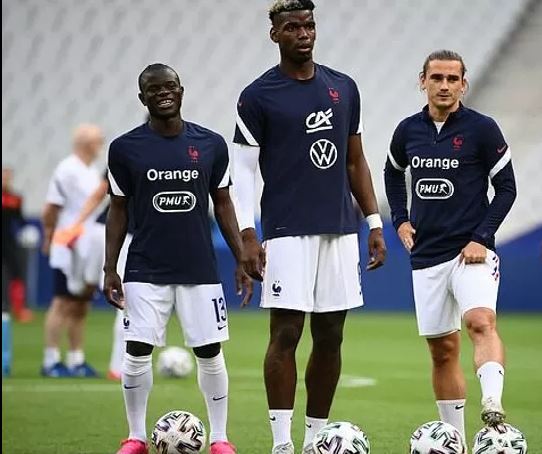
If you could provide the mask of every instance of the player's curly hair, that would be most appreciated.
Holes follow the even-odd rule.
[[[308,10],[312,11],[315,9],[315,5],[312,0],[275,0],[271,6],[269,10],[269,17],[272,23],[274,22],[274,18],[279,14],[283,12],[297,11],[302,10]]]

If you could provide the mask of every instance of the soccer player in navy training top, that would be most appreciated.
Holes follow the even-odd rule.
[[[280,63],[266,72],[244,89],[239,98],[234,153],[234,184],[239,220],[248,261],[248,273],[263,280],[261,307],[270,308],[270,339],[264,365],[264,373],[273,439],[273,453],[294,453],[290,433],[296,386],[295,352],[303,329],[306,312],[311,313],[310,323],[313,345],[305,376],[307,390],[306,427],[303,449],[308,453],[314,434],[326,424],[341,368],[341,347],[346,310],[362,305],[358,239],[359,221],[353,202],[352,193],[370,223],[369,250],[371,258],[367,269],[375,269],[384,263],[385,247],[370,172],[363,153],[360,132],[360,96],[355,82],[344,74],[313,62],[312,54],[315,37],[314,3],[308,0],[278,0],[271,7],[269,14],[271,21],[270,38],[280,47]],[[254,182],[258,159],[264,182],[261,212],[265,252],[259,242],[254,227]]]
[[[152,367],[151,354],[154,346],[164,346],[166,326],[171,312],[175,309],[183,330],[186,344],[194,350],[198,367],[198,382],[206,402],[210,427],[210,454],[233,454],[236,448],[227,440],[226,429],[228,397],[228,377],[220,342],[228,340],[228,325],[225,301],[217,270],[208,215],[209,195],[213,198],[215,216],[223,234],[237,261],[236,278],[238,293],[245,287],[245,305],[252,294],[252,282],[243,269],[242,245],[234,210],[229,194],[228,150],[224,139],[216,133],[181,118],[180,110],[184,91],[177,74],[172,68],[162,64],[152,64],[139,75],[139,99],[151,115],[148,122],[117,138],[111,144],[108,159],[111,199],[106,225],[106,250],[104,292],[111,303],[125,310],[125,338],[127,344],[122,373],[122,382],[130,435],[117,454],[147,454],[145,419],[147,400],[152,384]],[[127,231],[127,208],[129,199],[133,199],[135,232],[128,253],[123,286],[117,271],[117,260]]]
[[[465,380],[459,363],[461,318],[463,319],[474,348],[474,362],[482,392],[482,419],[486,424],[493,425],[502,422],[505,416],[501,403],[504,378],[504,350],[496,328],[496,303],[499,281],[499,259],[495,251],[495,233],[512,206],[516,193],[510,150],[499,128],[493,119],[464,106],[460,100],[467,87],[465,66],[461,56],[452,51],[442,50],[428,55],[419,77],[422,89],[426,92],[428,104],[418,113],[403,120],[397,127],[393,136],[385,169],[385,185],[394,225],[402,242],[410,254],[413,271],[413,287],[419,333],[427,339],[433,362],[433,386],[441,419],[457,427],[464,434]],[[408,212],[404,171],[409,167],[412,178],[412,204]],[[487,195],[489,178],[495,190],[495,195],[490,204]]]

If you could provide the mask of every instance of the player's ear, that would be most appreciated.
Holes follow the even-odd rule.
[[[277,31],[273,25],[270,30],[270,37],[271,39],[274,43],[278,43],[278,40]]]
[[[145,106],[147,106],[143,93],[139,92],[141,93],[138,93],[138,97],[141,103]]]

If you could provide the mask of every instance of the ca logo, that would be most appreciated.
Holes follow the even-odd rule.
[[[308,134],[320,131],[326,130],[333,129],[333,126],[331,122],[331,118],[333,117],[333,112],[331,107],[324,112],[322,111],[312,113],[307,116],[305,122],[307,127],[306,132]]]
[[[317,168],[322,169],[327,169],[334,165],[337,159],[337,149],[335,145],[330,141],[326,139],[320,139],[313,143],[310,148],[310,157],[313,163]]]

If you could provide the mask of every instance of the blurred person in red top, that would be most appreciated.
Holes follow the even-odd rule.
[[[24,261],[24,257],[17,234],[19,230],[25,223],[22,213],[23,197],[13,190],[13,169],[3,166],[2,171],[2,294],[3,312],[9,312],[10,308],[16,319],[22,322],[29,322],[32,318],[32,312],[25,307]]]

